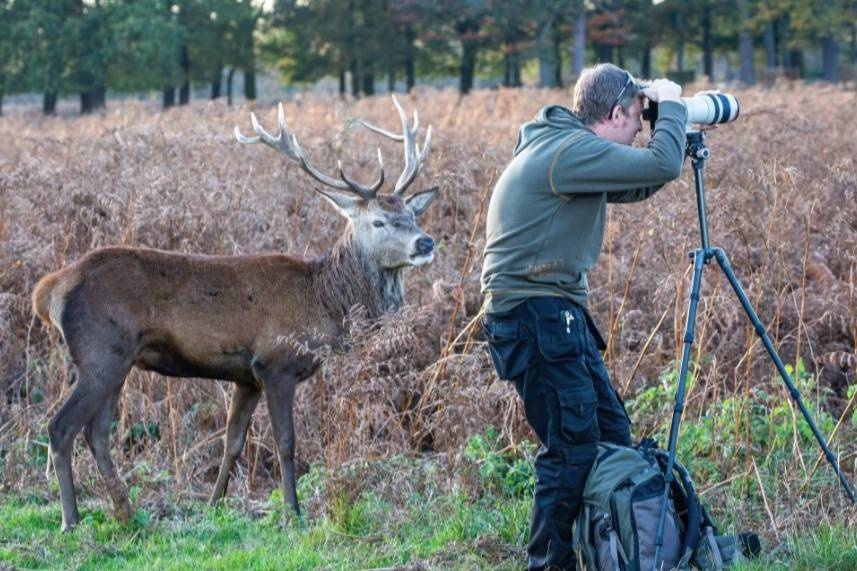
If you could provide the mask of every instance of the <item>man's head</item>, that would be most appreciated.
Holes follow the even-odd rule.
[[[584,70],[575,86],[574,93],[573,109],[577,116],[599,136],[617,143],[631,145],[636,135],[642,128],[641,114],[642,108],[642,87],[629,72],[614,65],[605,63]]]

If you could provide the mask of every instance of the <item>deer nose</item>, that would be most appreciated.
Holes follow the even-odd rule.
[[[431,237],[427,236],[423,236],[416,241],[416,253],[419,255],[424,255],[428,254],[432,252],[434,248],[434,241]]]

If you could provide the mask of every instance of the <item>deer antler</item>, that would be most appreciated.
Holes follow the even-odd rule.
[[[406,113],[393,94],[392,98],[400,117],[402,125],[402,134],[396,134],[373,125],[365,121],[359,121],[367,128],[381,135],[404,143],[404,150],[405,166],[395,186],[394,194],[402,195],[407,187],[413,182],[420,171],[423,163],[427,158],[430,146],[431,134],[431,125],[427,128],[425,140],[422,150],[416,142],[416,137],[419,130],[419,121],[417,111],[414,111],[414,118],[413,127],[409,127]]]
[[[260,142],[284,154],[299,164],[301,168],[321,183],[336,189],[355,193],[367,201],[374,199],[385,178],[383,167],[383,161],[380,149],[378,150],[379,174],[378,179],[370,186],[364,186],[351,179],[344,173],[341,162],[337,162],[341,179],[334,178],[317,170],[309,161],[304,150],[300,146],[295,135],[287,129],[282,103],[278,107],[278,115],[279,131],[276,136],[269,134],[261,125],[252,111],[251,120],[256,136],[249,137],[242,135],[238,127],[235,127],[235,135],[238,141],[243,144],[254,144]]]

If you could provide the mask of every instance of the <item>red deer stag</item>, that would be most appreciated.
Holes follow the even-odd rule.
[[[377,194],[385,179],[380,151],[378,180],[366,187],[347,177],[339,163],[339,179],[317,171],[286,126],[282,104],[279,108],[279,134],[268,134],[251,113],[255,136],[244,137],[236,126],[235,135],[242,144],[262,143],[286,155],[317,181],[340,192],[317,189],[349,222],[333,248],[319,259],[305,260],[278,253],[238,256],[203,256],[139,248],[110,247],[92,251],[76,262],[41,279],[33,293],[33,309],[40,318],[60,331],[79,373],[74,391],[48,424],[50,452],[60,489],[63,530],[71,530],[79,521],[71,464],[74,438],[81,428],[120,520],[132,515],[126,488],[118,476],[109,451],[109,429],[126,375],[133,366],[171,376],[227,380],[234,383],[226,430],[224,454],[211,498],[212,504],[224,497],[232,468],[243,447],[251,416],[264,390],[282,471],[284,496],[297,514],[299,510],[295,488],[293,405],[296,385],[312,375],[321,364],[311,351],[341,335],[343,319],[354,305],[363,305],[371,316],[399,309],[403,302],[403,268],[427,264],[433,259],[434,241],[416,225],[416,217],[425,211],[438,193],[435,188],[403,197],[427,157],[432,129],[428,128],[422,149],[417,143],[418,119],[415,111],[412,127],[394,96],[403,134],[392,133],[364,122],[365,127],[404,144],[404,169],[391,194]]]

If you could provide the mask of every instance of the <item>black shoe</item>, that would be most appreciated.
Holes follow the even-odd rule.
[[[739,533],[738,536],[739,543],[743,555],[750,559],[757,558],[761,553],[761,543],[757,534],[750,532]]]

